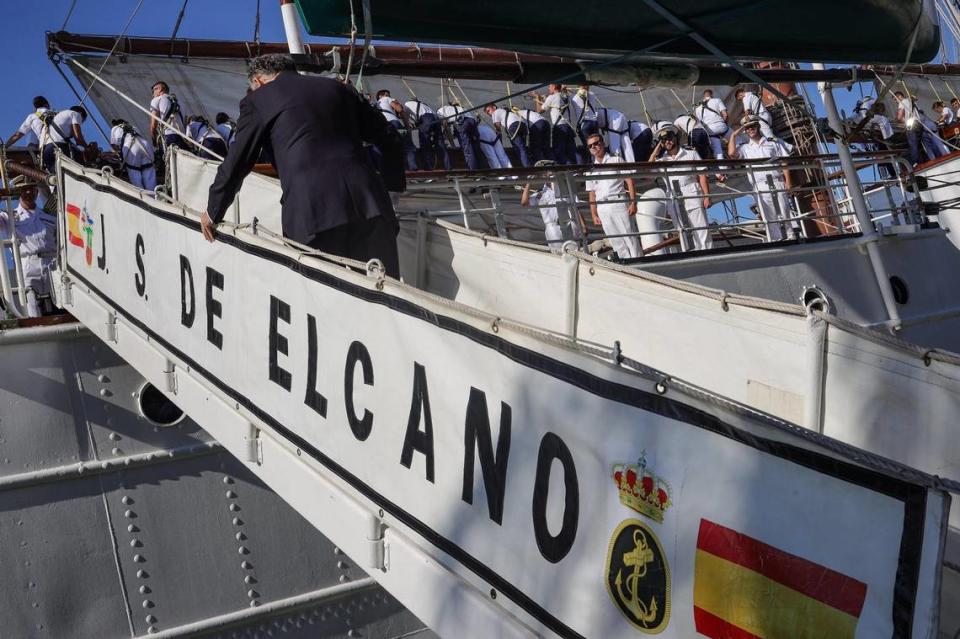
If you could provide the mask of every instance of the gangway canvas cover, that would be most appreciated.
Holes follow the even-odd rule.
[[[658,384],[658,376],[612,362],[564,341],[390,281],[296,252],[242,230],[222,233],[213,245],[201,240],[197,217],[67,161],[60,168],[62,211],[58,300],[163,390],[352,557],[364,557],[370,573],[442,636],[636,637],[637,631],[669,637],[727,636],[732,628],[759,636],[791,627],[804,636],[880,637],[930,637],[936,630],[941,547],[949,498],[930,476],[855,451],[717,397]]]

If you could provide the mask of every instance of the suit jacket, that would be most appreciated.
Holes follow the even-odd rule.
[[[404,187],[402,144],[395,129],[351,88],[333,79],[302,76],[293,72],[282,72],[271,82],[250,93],[241,101],[236,135],[209,191],[207,211],[214,223],[222,220],[246,176],[265,147],[271,149],[282,188],[282,223],[284,236],[302,243],[309,243],[317,233],[353,222],[383,216],[395,221],[395,215],[387,190],[402,191]],[[383,177],[376,172],[363,141],[375,144],[383,155]]]

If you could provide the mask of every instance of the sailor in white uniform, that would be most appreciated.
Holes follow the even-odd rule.
[[[751,180],[758,197],[757,202],[758,210],[765,224],[769,242],[794,238],[794,231],[790,222],[791,212],[788,192],[792,189],[792,180],[789,170],[780,169],[756,170],[751,173]],[[741,126],[731,137],[728,143],[728,154],[731,158],[747,160],[754,159],[773,159],[787,157],[788,153],[779,141],[762,135],[762,123],[757,116],[744,116]],[[748,141],[737,146],[737,136],[742,131],[748,135]]]
[[[576,146],[576,134],[571,121],[571,111],[570,100],[562,84],[549,84],[549,95],[545,98],[539,95],[535,95],[537,110],[542,113],[546,113],[551,126],[551,145],[555,161],[559,164],[576,164],[580,162]]]
[[[476,170],[480,168],[480,158],[481,150],[479,149],[478,120],[473,112],[465,112],[458,100],[452,100],[449,104],[439,107],[436,112],[441,119],[442,125],[448,129],[453,131],[457,142],[463,154],[468,170]]]
[[[415,97],[411,100],[406,101],[403,105],[409,125],[418,131],[418,135],[423,169],[429,170],[444,169],[450,170],[450,161],[443,140],[443,130],[441,121],[433,109]]]
[[[621,260],[642,257],[642,250],[631,217],[636,215],[637,209],[635,187],[632,178],[612,177],[602,177],[616,172],[615,166],[613,170],[594,169],[587,174],[592,177],[586,182],[585,188],[588,192],[592,219],[594,224],[601,226],[615,252]],[[587,139],[587,145],[596,165],[614,165],[623,163],[622,158],[607,153],[603,139],[598,133]]]
[[[487,105],[484,110],[493,122],[498,134],[506,133],[517,153],[521,166],[528,167],[533,165],[528,149],[527,143],[529,138],[527,124],[518,114],[496,105]]]
[[[75,152],[73,146],[85,147],[87,143],[84,138],[81,127],[87,116],[86,110],[78,105],[59,112],[47,111],[39,116],[43,125],[40,137],[43,168],[51,172],[55,164],[57,150],[74,159],[81,159],[79,152]]]
[[[520,205],[525,206],[537,207],[544,223],[545,236],[548,244],[554,250],[560,249],[566,237],[578,241],[582,237],[580,221],[573,219],[569,216],[575,215],[571,209],[569,201],[558,194],[558,188],[554,182],[546,182],[539,190],[532,190],[529,183],[525,184],[521,196]],[[535,166],[542,167],[556,165],[552,160],[539,160]],[[565,210],[564,217],[568,218],[567,222],[561,225],[559,218],[558,205]],[[565,234],[562,227],[567,227],[571,230]],[[574,199],[574,206],[578,200]]]
[[[757,94],[742,88],[738,88],[735,94],[736,99],[742,103],[744,115],[753,115],[759,118],[762,136],[771,140],[775,138],[772,128],[772,117],[760,98]]]
[[[875,98],[869,96],[857,101],[854,110],[854,121],[859,124],[864,119],[869,116],[870,120],[863,127],[869,131],[874,131],[878,133],[883,140],[888,140],[894,133],[892,126],[889,120],[885,115],[885,108],[882,103],[876,104]]]
[[[191,147],[190,151],[206,159],[224,158],[227,153],[227,142],[221,135],[204,117],[197,115],[192,115],[187,118],[186,127],[186,134],[188,138],[199,144],[201,148]]]
[[[646,161],[650,155],[653,147],[653,130],[643,122],[637,121],[629,121],[629,133],[635,161]]]
[[[703,92],[703,98],[701,102],[694,110],[694,115],[708,133],[710,144],[714,159],[724,159],[726,136],[729,131],[728,120],[728,114],[725,103],[718,98],[713,97],[713,91],[708,89]]]
[[[680,235],[683,251],[712,249],[712,239],[706,212],[710,205],[709,186],[705,173],[697,174],[667,175],[668,184],[668,192],[673,192],[675,183],[679,185],[681,198],[672,198],[668,205],[669,215]],[[679,133],[674,127],[665,127],[658,133],[658,144],[652,155],[656,155],[661,147],[664,152],[656,158],[656,162],[686,162],[703,160],[694,148],[685,148],[680,145]],[[687,171],[692,167],[684,167]]]
[[[376,93],[376,107],[391,126],[397,130],[401,138],[404,155],[405,167],[407,171],[417,171],[416,148],[413,143],[411,133],[407,125],[405,112],[402,105],[396,100],[392,98],[388,90],[382,89]]]
[[[943,126],[948,125],[954,122],[956,118],[956,115],[951,108],[946,106],[944,102],[938,100],[933,103],[932,106],[933,111],[937,114],[936,122],[938,126]]]
[[[600,134],[604,136],[609,151],[614,155],[621,157],[627,163],[637,162],[630,136],[630,123],[627,117],[621,112],[615,109],[603,107],[597,110],[596,121]]]
[[[580,85],[570,102],[570,114],[576,130],[584,144],[587,137],[598,132],[599,124],[597,103],[595,98],[589,90],[589,85]]]
[[[712,153],[709,134],[700,121],[696,117],[686,114],[678,117],[673,123],[677,130],[685,136],[688,145],[693,147],[701,159],[710,158]]]
[[[28,146],[32,144],[40,145],[40,137],[43,133],[43,124],[41,117],[45,112],[50,111],[50,105],[46,98],[42,96],[36,96],[33,100],[34,111],[29,113],[17,131],[13,133],[6,142],[6,146],[10,147],[22,138],[26,138]]]
[[[19,204],[14,213],[14,232],[19,241],[21,261],[27,293],[27,314],[31,317],[41,316],[41,303],[38,297],[50,294],[44,272],[48,270],[56,255],[56,219],[45,215],[36,205],[37,191],[35,187],[29,187],[21,191]],[[7,237],[9,222],[6,211],[0,211],[0,236]],[[6,268],[5,264],[0,264],[0,268]]]
[[[157,141],[163,145],[163,149],[174,146],[186,149],[187,143],[183,141],[178,133],[184,133],[184,120],[180,105],[175,95],[170,93],[167,83],[158,80],[152,87],[152,97],[149,108],[152,115],[149,133],[151,141]]]
[[[112,123],[112,128],[110,134],[110,143],[113,149],[119,154],[127,173],[128,181],[134,186],[152,192],[157,184],[154,163],[154,146],[131,125],[122,119],[114,119]]]
[[[550,142],[550,123],[544,116],[532,109],[521,109],[516,112],[526,123],[528,135],[526,142],[527,150],[530,160],[535,164],[541,160],[553,160],[553,152]]]

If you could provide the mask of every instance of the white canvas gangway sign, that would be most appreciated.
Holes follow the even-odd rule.
[[[521,332],[398,283],[380,281],[244,232],[222,233],[213,245],[202,239],[196,217],[92,171],[65,162],[61,169],[61,303],[150,379],[164,380],[162,389],[336,543],[353,553],[369,542],[377,549],[365,563],[370,573],[442,636],[636,637],[638,633],[680,638],[742,636],[925,637],[936,632],[941,546],[949,498],[930,477],[891,465],[884,472],[813,435],[803,436],[762,416],[660,387],[648,377],[531,332]],[[376,521],[371,530],[350,532],[337,507],[346,499]],[[249,448],[243,418],[260,433],[253,451]]]

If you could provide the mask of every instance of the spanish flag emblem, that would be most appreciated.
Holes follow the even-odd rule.
[[[697,633],[712,639],[817,639],[827,637],[834,639],[853,639],[866,596],[867,585],[863,582],[779,549],[724,526],[701,519],[695,561],[694,614]]]
[[[67,226],[69,243],[82,248],[85,246],[81,230],[81,209],[75,205],[67,203]]]

